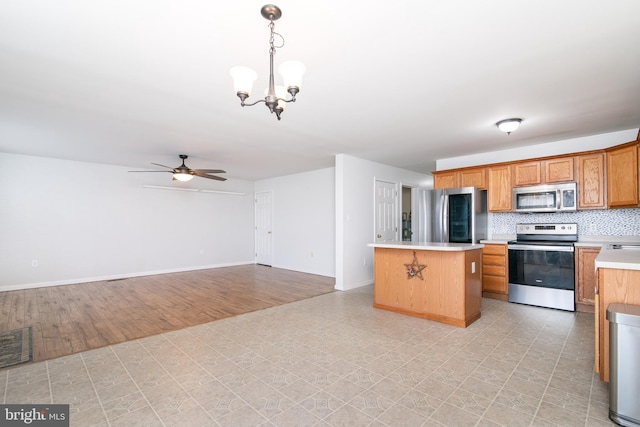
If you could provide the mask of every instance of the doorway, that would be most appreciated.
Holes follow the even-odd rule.
[[[412,187],[402,186],[401,199],[401,212],[402,218],[401,229],[402,233],[401,235],[403,241],[412,241],[413,232],[412,231]]]
[[[398,240],[398,224],[397,220],[398,204],[397,200],[398,198],[397,183],[375,180],[375,242],[394,241]]]
[[[255,192],[255,263],[268,266],[272,266],[272,243],[273,235],[272,231],[273,191]]]

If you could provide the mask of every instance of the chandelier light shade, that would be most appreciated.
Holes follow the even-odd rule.
[[[522,121],[522,119],[518,118],[512,118],[508,119],[505,119],[500,121],[496,123],[496,126],[502,131],[510,135],[510,133],[518,129]]]
[[[274,31],[275,23],[282,15],[281,11],[276,5],[267,4],[261,8],[261,15],[269,21],[270,37],[269,41],[270,47],[269,51],[270,61],[269,84],[264,98],[249,104],[245,102],[252,92],[253,83],[257,80],[257,73],[249,68],[242,66],[231,67],[230,73],[234,81],[234,89],[241,102],[241,106],[252,106],[264,102],[271,112],[276,114],[278,120],[282,119],[281,114],[284,110],[285,103],[294,102],[301,88],[302,77],[306,71],[306,67],[300,61],[287,61],[282,63],[279,70],[283,77],[284,85],[281,91],[276,88],[274,81],[274,57],[277,49],[284,46],[284,38]],[[278,46],[274,43],[276,35],[281,42]]]
[[[252,91],[253,85],[257,78],[257,73],[251,69],[247,67],[241,66],[235,66],[230,69],[230,73],[233,79],[234,83],[234,89],[238,94],[241,93],[246,94],[247,98]]]

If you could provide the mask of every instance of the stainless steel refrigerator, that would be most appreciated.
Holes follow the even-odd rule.
[[[417,215],[413,241],[418,242],[477,243],[482,239],[486,239],[487,233],[487,190],[479,190],[474,187],[457,188],[438,190],[421,190],[418,195],[416,209]]]

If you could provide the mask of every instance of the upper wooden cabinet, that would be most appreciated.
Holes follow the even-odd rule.
[[[514,164],[512,168],[513,172],[513,186],[519,186],[536,185],[542,183],[542,177],[541,162],[537,161],[532,162],[520,163]]]
[[[487,173],[486,168],[471,168],[463,170],[459,172],[460,179],[459,181],[461,187],[476,187],[479,189],[487,189],[486,177]]]
[[[602,209],[606,208],[605,193],[605,173],[604,169],[605,163],[605,153],[596,153],[593,154],[577,156],[577,172],[578,178],[577,182],[578,196],[578,209]]]
[[[444,172],[433,172],[434,180],[434,189],[456,188],[460,186],[458,181],[459,179],[459,171],[446,171]]]
[[[513,171],[513,185],[517,186],[540,185],[538,184],[552,183],[569,182],[574,181],[574,156],[569,157],[561,157],[547,160],[516,163],[512,165]]]
[[[482,167],[476,168],[467,168],[462,170],[438,172],[433,172],[434,178],[434,189],[441,189],[463,187],[476,187],[480,189],[487,189],[486,178],[486,168]]]
[[[577,181],[578,199],[577,209],[595,209],[640,207],[640,132],[636,141],[603,150],[576,153],[554,157],[534,159],[509,163],[499,163],[458,169],[433,172],[435,189],[474,186],[481,189],[487,189],[488,209],[493,212],[508,212],[512,210],[512,187]]]
[[[570,157],[564,157],[542,161],[544,168],[544,182],[548,183],[569,182],[574,181],[574,156]]]
[[[488,210],[492,212],[503,212],[512,210],[512,194],[511,171],[511,165],[500,165],[487,168],[488,182],[488,189],[487,193],[488,203]]]
[[[638,190],[639,185],[638,180],[639,167],[638,162],[638,145],[636,143],[608,150],[607,149],[606,156],[607,168],[606,172],[607,180],[607,205],[611,208],[636,207],[639,205]]]

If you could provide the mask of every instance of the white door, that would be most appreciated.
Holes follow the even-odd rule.
[[[397,202],[398,195],[397,192],[397,185],[393,183],[381,181],[376,181],[375,186],[375,220],[376,228],[375,232],[376,242],[398,240]]]
[[[255,241],[256,263],[271,266],[272,264],[272,240],[273,236],[272,229],[272,191],[255,192]]]

